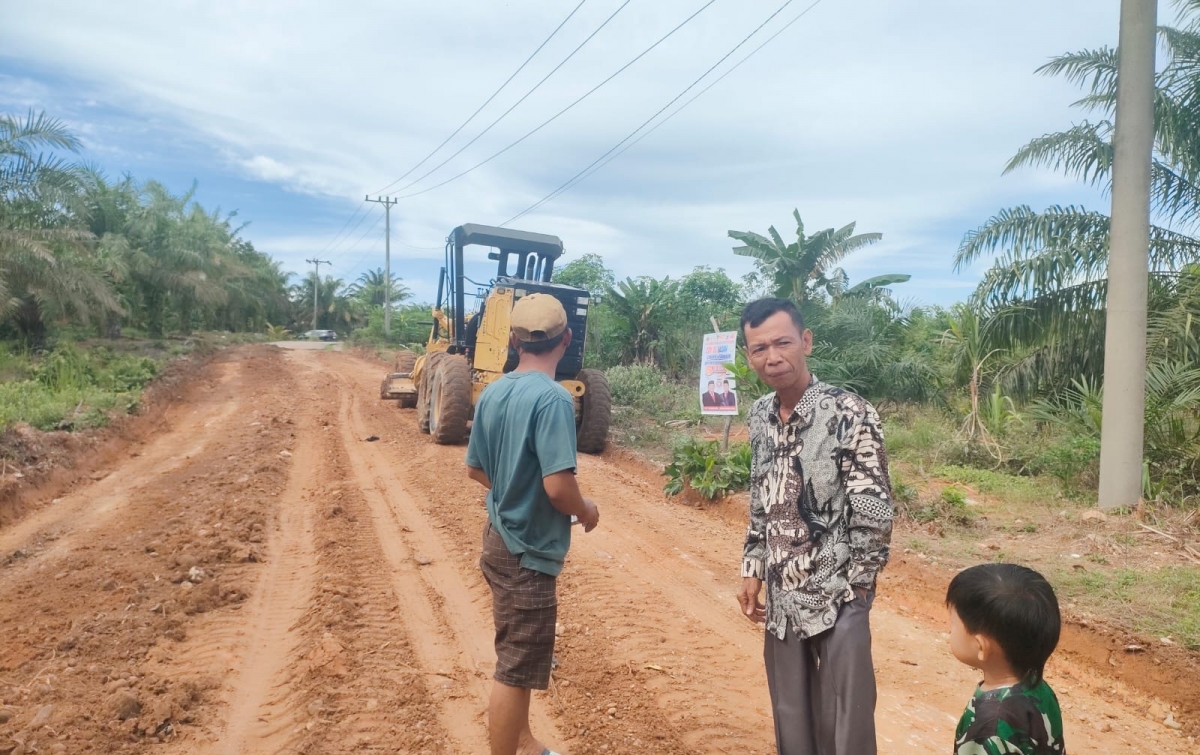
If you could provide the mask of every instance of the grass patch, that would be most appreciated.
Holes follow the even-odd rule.
[[[919,465],[936,464],[954,458],[961,453],[961,442],[956,440],[957,428],[947,415],[933,408],[910,405],[901,405],[883,417],[885,442],[889,457]]]
[[[42,430],[95,428],[107,424],[111,412],[132,413],[138,409],[142,388],[159,373],[159,360],[138,354],[117,352],[105,346],[83,349],[71,344],[61,344],[51,352],[35,356],[0,346],[0,371],[9,378],[0,384],[0,432],[22,422]]]
[[[957,484],[967,486],[988,496],[1001,496],[1009,503],[1040,503],[1059,498],[1062,491],[1058,480],[1051,478],[1037,478],[1018,475],[1005,472],[958,465],[939,465],[932,470],[932,474]]]
[[[1152,570],[1139,570],[1124,568],[1108,571],[1057,570],[1054,576],[1055,585],[1062,597],[1086,601],[1090,609],[1103,615],[1120,618],[1139,632],[1155,637],[1169,637],[1175,642],[1193,651],[1200,650],[1200,568],[1179,566]]]
[[[907,508],[908,516],[916,522],[924,524],[936,522],[963,528],[971,527],[975,524],[976,516],[967,502],[966,492],[953,486],[944,488],[936,498],[919,501]]]
[[[692,438],[692,431],[704,423],[695,386],[681,384],[668,380],[655,368],[641,365],[612,367],[606,371],[612,392],[614,408],[612,423],[613,430],[622,445],[638,449],[658,461],[667,461],[673,449]]]

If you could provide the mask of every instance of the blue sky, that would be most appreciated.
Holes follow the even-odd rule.
[[[1106,210],[1107,198],[1052,173],[1028,170],[1002,177],[1003,162],[1025,141],[1085,117],[1069,107],[1079,92],[1065,82],[1033,74],[1052,55],[1116,42],[1119,0],[1011,0],[1005,3],[965,3],[958,0],[824,0],[762,51],[666,124],[581,184],[513,225],[562,237],[569,257],[596,252],[620,275],[682,275],[701,263],[741,276],[752,265],[730,253],[729,229],[793,233],[791,210],[798,206],[809,231],[856,221],[860,231],[881,231],[885,240],[845,262],[852,280],[889,271],[915,276],[895,293],[913,302],[947,304],[968,296],[983,266],[955,275],[950,262],[962,235],[1005,206],[1079,203]],[[381,209],[360,202],[404,173],[463,122],[552,31],[578,2],[445,0],[437,3],[200,2],[131,0],[116,4],[44,0],[8,6],[0,33],[0,111],[43,110],[70,123],[87,145],[80,157],[111,174],[157,179],[180,193],[198,181],[197,201],[237,212],[246,238],[300,274],[308,257],[321,256],[346,281],[384,263]],[[498,224],[540,199],[597,158],[683,89],[782,4],[783,0],[717,0],[663,44],[553,123],[498,158],[442,188],[402,200],[393,211],[392,267],[421,300],[432,300],[444,235],[461,222]],[[411,191],[426,188],[482,161],[566,106],[703,5],[706,0],[631,0],[595,38],[494,129]],[[422,173],[472,138],[554,67],[625,0],[587,0],[531,63]],[[812,2],[796,0],[713,75],[719,74]],[[1162,0],[1159,21],[1170,22],[1173,6]],[[487,277],[482,261],[467,273]]]

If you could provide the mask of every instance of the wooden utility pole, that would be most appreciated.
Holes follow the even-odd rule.
[[[306,259],[308,263],[314,264],[315,268],[314,275],[314,305],[312,327],[313,331],[317,329],[318,320],[319,278],[319,268],[320,264],[332,265],[332,262],[318,259]]]
[[[1151,170],[1154,129],[1154,89],[1157,0],[1121,0],[1116,113],[1115,117],[1112,203],[1108,276],[1100,472],[1098,503],[1103,510],[1135,506],[1141,495],[1144,445],[1145,366],[1149,267],[1148,262]]]
[[[390,336],[391,303],[390,299],[391,291],[390,264],[390,209],[398,200],[387,197],[379,197],[373,200],[367,195],[363,201],[383,204],[385,211],[385,275],[384,298],[384,326],[385,336]]]

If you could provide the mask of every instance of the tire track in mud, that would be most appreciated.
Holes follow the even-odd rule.
[[[239,755],[243,753],[271,753],[281,751],[290,738],[286,728],[292,721],[284,674],[300,643],[295,627],[311,599],[314,584],[313,503],[309,492],[317,483],[317,456],[315,419],[311,416],[293,417],[299,442],[286,452],[291,456],[290,474],[266,542],[266,556],[250,600],[237,618],[199,629],[200,641],[188,649],[189,662],[198,670],[222,664],[232,673],[232,684],[227,693],[227,715],[223,731],[208,751],[214,755]]]
[[[338,408],[316,403],[302,406],[295,420],[299,441],[291,450],[291,471],[267,545],[266,562],[258,574],[253,596],[242,615],[222,617],[194,631],[201,639],[186,648],[187,661],[162,671],[186,675],[224,668],[233,671],[203,752],[214,754],[271,753],[407,752],[443,755],[445,738],[427,687],[413,668],[413,655],[406,635],[395,630],[400,606],[384,566],[378,539],[359,522],[370,517],[362,495],[348,477],[348,451],[336,430]],[[343,403],[347,396],[326,376],[292,362],[294,380],[325,396],[335,391]],[[196,742],[180,742],[180,752],[198,752]]]
[[[571,753],[628,752],[649,748],[661,753],[695,753],[700,743],[730,744],[732,752],[754,752],[745,743],[761,737],[732,721],[727,711],[700,702],[711,692],[710,681],[696,671],[697,684],[710,692],[695,692],[695,700],[676,707],[675,698],[687,698],[685,665],[708,666],[714,647],[701,640],[685,649],[673,647],[678,661],[668,674],[644,669],[640,658],[636,669],[627,643],[650,639],[657,647],[663,617],[645,606],[665,602],[662,596],[643,597],[599,563],[610,559],[596,555],[595,563],[580,563],[580,544],[600,532],[585,535],[578,533],[560,583],[560,621],[565,629],[556,652],[560,663],[551,692],[533,696],[546,712],[545,723],[556,722]],[[465,477],[462,448],[438,448],[417,432],[410,413],[400,412],[393,404],[362,401],[360,431],[380,434],[392,459],[404,459],[404,464],[394,464],[395,487],[421,491],[423,495],[399,502],[419,536],[448,556],[447,574],[436,581],[439,586],[451,581],[467,584],[484,609],[480,623],[486,633],[481,639],[491,645],[491,623],[486,611],[489,596],[477,566],[479,533],[487,516],[480,502],[482,490]],[[647,690],[660,690],[666,698],[663,705],[646,705]],[[534,733],[547,737],[542,719],[533,719]],[[704,726],[700,714],[711,709],[712,726]],[[361,396],[368,374],[359,374],[357,394]],[[495,658],[489,651],[487,670]]]
[[[665,499],[656,481],[609,458],[580,456],[580,484],[602,507],[600,529],[576,536],[560,584],[562,633],[556,651],[559,663],[551,693],[539,696],[568,739],[564,743],[571,754],[651,751],[663,753],[774,753],[773,729],[762,659],[762,631],[749,625],[735,607],[742,526]],[[880,687],[877,720],[881,753],[944,750],[975,680],[969,670],[952,661],[940,632],[890,602],[887,574],[873,613],[874,655]],[[438,447],[417,431],[412,413],[397,409],[392,402],[370,402],[380,367],[352,357],[339,360],[338,370],[358,385],[364,431],[382,436],[379,452],[391,464],[425,526],[467,544],[448,553],[464,584],[478,583],[476,531],[485,519],[477,488],[466,478],[462,465],[463,449]],[[1111,752],[1139,753],[1149,742],[1164,747],[1179,737],[1123,710],[1107,715],[1112,724],[1096,725],[1090,714],[1065,713],[1077,747],[1084,742]],[[1060,663],[1059,697],[1079,696],[1081,711],[1096,703],[1099,691],[1076,688],[1067,663]]]
[[[172,656],[204,616],[237,611],[246,593],[246,575],[257,555],[263,523],[286,474],[286,460],[268,455],[288,441],[286,425],[268,415],[278,381],[287,377],[272,373],[278,362],[253,349],[232,357],[230,415],[206,401],[209,411],[194,427],[201,427],[216,417],[228,417],[210,425],[202,454],[147,471],[141,459],[118,466],[110,476],[124,480],[130,495],[101,516],[84,511],[62,521],[74,534],[47,551],[33,553],[0,582],[0,705],[18,713],[0,725],[0,752],[14,741],[32,753],[62,746],[69,752],[110,752],[143,742],[169,740],[205,715],[204,700],[213,688],[209,678],[184,679],[159,673],[154,659]],[[166,436],[177,440],[186,423]],[[86,497],[93,486],[86,486],[74,494]]]
[[[17,551],[27,552],[41,544],[51,542],[44,555],[66,552],[72,544],[72,531],[83,531],[97,526],[129,501],[148,477],[169,474],[199,455],[225,432],[230,421],[243,407],[244,391],[239,390],[245,364],[241,362],[220,362],[207,369],[217,384],[206,391],[208,395],[177,421],[168,432],[149,441],[127,461],[108,471],[95,474],[96,481],[65,495],[0,531],[0,556],[8,556]]]
[[[370,526],[376,515],[374,496],[357,475],[355,463],[362,441],[346,431],[345,417],[352,399],[337,379],[316,369],[309,372],[322,383],[322,395],[337,395],[337,409],[322,413],[321,429],[324,452],[322,466],[327,483],[317,491],[319,589],[316,602],[304,621],[309,648],[300,667],[303,674],[297,684],[303,691],[310,720],[295,751],[309,753],[375,752],[444,755],[473,751],[455,748],[455,734],[442,724],[441,707],[450,678],[422,667],[421,637],[414,633],[411,621],[413,584],[394,578],[392,554],[395,533]],[[422,632],[438,633],[438,626],[420,628]]]
[[[403,594],[404,624],[424,673],[431,676],[434,699],[440,704],[440,720],[453,742],[452,752],[471,753],[488,751],[486,711],[494,654],[491,647],[489,596],[466,586],[448,556],[453,553],[469,553],[478,539],[477,531],[454,529],[442,536],[418,513],[420,509],[378,444],[363,445],[362,438],[375,433],[370,428],[377,423],[364,419],[360,387],[351,380],[338,390],[349,400],[343,400],[338,425],[345,444],[357,450],[349,457],[354,476],[370,507],[376,533],[382,542],[395,589]],[[548,718],[538,709],[531,714],[538,735],[554,742],[557,735]]]

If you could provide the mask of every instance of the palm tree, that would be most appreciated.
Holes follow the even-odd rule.
[[[348,289],[348,295],[359,299],[371,307],[382,307],[385,302],[385,293],[388,288],[385,278],[385,272],[381,267],[363,273]],[[389,300],[393,307],[411,298],[411,291],[402,283],[401,279],[393,277],[390,282],[391,295]]]
[[[1079,375],[1096,382],[1102,377],[1110,218],[1106,214],[1073,206],[1053,206],[1041,212],[1023,206],[1001,211],[963,239],[954,262],[959,271],[986,256],[998,255],[973,295],[972,304],[984,312],[989,346],[1008,352],[1004,381],[1024,393],[1067,388]],[[1155,135],[1152,171],[1152,199],[1156,224],[1152,225],[1150,247],[1150,314],[1176,308],[1179,277],[1186,266],[1200,260],[1200,241],[1191,233],[1200,217],[1200,26],[1194,21],[1184,29],[1160,28],[1160,40],[1167,53],[1165,65],[1156,76]],[[1025,166],[1050,167],[1107,190],[1111,189],[1113,120],[1116,93],[1117,51],[1108,47],[1060,56],[1038,70],[1042,73],[1063,76],[1088,90],[1077,106],[1102,117],[1094,122],[1086,120],[1063,132],[1042,136],[1025,145],[1007,164],[1005,173]],[[1186,4],[1190,13],[1200,10],[1200,1]]]
[[[330,276],[318,280],[318,316],[316,328],[321,329],[334,329],[339,328],[344,331],[365,323],[367,318],[367,308],[361,300],[348,295],[348,288],[343,280]],[[289,297],[292,301],[294,329],[297,333],[308,330],[312,321],[313,305],[314,275],[310,274],[289,289]]]
[[[604,306],[614,314],[625,337],[625,360],[641,364],[653,364],[656,360],[656,351],[663,342],[680,283],[667,278],[660,281],[646,276],[635,279],[629,278],[605,289]]]
[[[76,151],[80,144],[61,122],[31,111],[23,121],[9,115],[0,115],[0,318],[9,318],[28,343],[39,344],[45,339],[47,318],[73,317],[84,321],[101,312],[118,308],[116,298],[88,244],[92,237],[80,221],[78,213],[83,171],[59,157],[43,153],[41,149]]]
[[[765,276],[773,282],[775,296],[791,298],[800,305],[815,292],[822,290],[831,297],[848,289],[848,279],[844,271],[835,266],[851,253],[882,239],[882,234],[876,233],[855,234],[855,222],[838,229],[831,228],[806,236],[803,222],[797,208],[793,213],[797,225],[795,242],[787,245],[773,226],[768,228],[769,238],[753,232],[728,231],[728,236],[745,244],[733,249],[735,254],[754,258]]]

